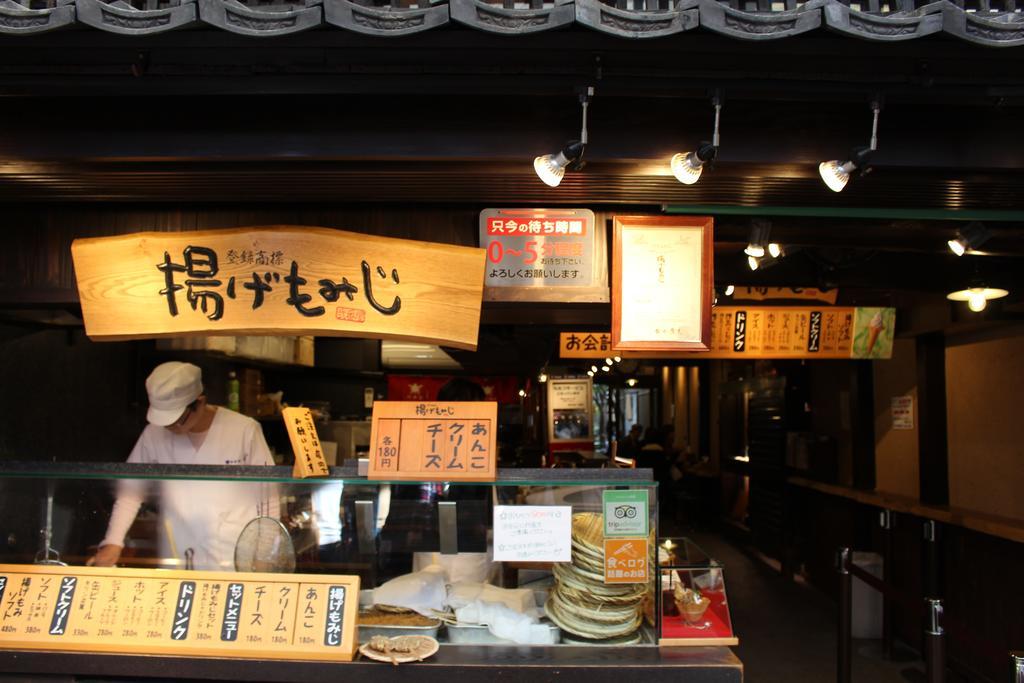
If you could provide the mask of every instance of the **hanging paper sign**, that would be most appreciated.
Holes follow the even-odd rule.
[[[515,505],[510,506],[495,506],[493,527],[494,533],[493,552],[495,561],[546,562],[571,562],[571,530],[572,506],[543,506]]]
[[[329,476],[329,471],[312,416],[310,409],[303,407],[289,407],[283,409],[282,414],[294,454],[293,476],[297,478],[320,477]]]
[[[368,477],[372,480],[461,481],[495,481],[497,474],[497,450],[496,446],[497,402],[451,402],[375,401],[373,406]]]
[[[614,220],[612,308],[612,349],[642,351],[650,350],[667,351],[706,350],[710,347],[711,313],[713,294],[713,220],[708,217],[676,217],[616,216]]]
[[[736,286],[731,296],[733,300],[767,301],[772,300],[811,300],[820,301],[834,305],[838,297],[838,289],[824,290],[813,288],[787,287],[746,287]]]
[[[487,250],[487,261],[485,299],[496,301],[608,302],[609,298],[605,232],[604,225],[597,226],[593,211],[582,209],[487,209],[480,213],[480,246]]]
[[[627,351],[604,352],[593,342],[606,333],[580,331],[560,334],[560,358],[602,359],[613,353],[624,358],[779,359],[891,359],[895,324],[895,308],[822,307],[816,308],[770,306],[758,307],[719,306],[712,309],[711,348],[706,352]]]
[[[360,581],[358,576],[331,576],[128,569],[39,565],[0,565],[0,648],[10,649],[143,654],[161,654],[224,658],[351,661],[358,643],[355,635]]]
[[[892,428],[895,430],[914,430],[914,402],[912,394],[891,398],[891,410]]]
[[[166,336],[256,334],[351,336],[412,340],[474,350],[477,344],[485,255],[480,249],[389,238],[319,228],[280,226],[271,228],[140,234],[74,240],[72,253],[87,335],[96,340],[140,339]]]

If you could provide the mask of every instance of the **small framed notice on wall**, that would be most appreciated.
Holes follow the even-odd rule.
[[[702,351],[710,349],[713,293],[713,221],[711,217],[685,216],[615,216],[614,221],[612,304],[612,345],[614,350],[641,351]]]

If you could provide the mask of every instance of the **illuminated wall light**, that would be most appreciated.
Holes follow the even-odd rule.
[[[613,360],[614,360],[615,363],[617,363],[621,362],[622,358],[619,356],[614,356]]]
[[[734,294],[735,290],[735,286],[733,285],[728,285],[725,290],[725,296],[731,296]]]
[[[521,398],[526,396],[526,392],[524,389],[520,389],[518,393],[518,394]]]
[[[595,374],[596,373],[592,370],[588,370],[587,373],[587,374],[589,377],[593,377]]]
[[[606,372],[610,372],[610,367],[607,365],[603,365],[601,368],[602,371]]]
[[[630,378],[626,380],[626,384],[630,387],[634,387],[638,384],[638,380],[634,378]]]
[[[605,365],[611,366],[614,362],[612,358],[606,358],[605,361]]]
[[[784,251],[782,245],[775,243],[770,243],[768,246],[768,254],[773,258],[779,258],[784,255]]]
[[[598,367],[596,365],[592,365],[591,368],[591,372],[595,373],[598,371]]]
[[[541,372],[538,377],[538,382],[541,383],[546,383],[548,379],[548,374]]]
[[[760,259],[754,256],[750,255],[747,258],[748,267],[752,271],[756,271],[758,268]]]

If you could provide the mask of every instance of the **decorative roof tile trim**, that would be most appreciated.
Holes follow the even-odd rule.
[[[270,36],[291,34],[319,26],[323,19],[323,13],[319,3],[307,3],[307,7],[294,9],[254,9],[234,0],[199,0],[199,17],[204,22],[231,32],[251,36]]]
[[[944,0],[938,4],[942,4],[943,30],[964,40],[986,46],[1008,47],[1024,45],[1024,16],[1014,12],[993,13],[987,16],[982,16],[976,13],[969,13],[951,2]]]
[[[880,42],[892,42],[909,40],[941,31],[943,27],[943,21],[940,4],[936,3],[929,4],[913,12],[877,13],[854,10],[838,0],[828,0],[824,8],[826,24],[829,29],[859,38]]]
[[[621,37],[635,39],[654,38],[675,34],[695,28],[699,25],[699,13],[696,8],[697,0],[682,0],[672,11],[630,11],[617,8],[598,0],[576,0],[576,22],[600,31]]]
[[[411,9],[391,7],[376,7],[361,5],[349,0],[324,0],[325,21],[329,24],[341,27],[357,33],[379,36],[398,36],[422,32],[449,22],[449,9],[447,4],[439,4],[429,7]]]
[[[123,3],[113,4],[99,0],[76,0],[78,22],[109,32],[124,35],[145,35],[161,33],[193,24],[197,21],[197,9],[194,0],[186,0],[179,5],[153,10],[138,10]]]
[[[76,20],[76,14],[73,0],[61,0],[55,7],[43,9],[30,9],[13,2],[6,2],[0,5],[0,34],[33,34],[51,31],[74,24]]]
[[[826,0],[811,0],[798,9],[773,12],[747,12],[734,9],[716,0],[699,0],[700,24],[712,31],[732,37],[748,40],[769,40],[783,38],[817,29],[821,24],[821,9]]]
[[[536,9],[507,9],[499,5],[476,0],[449,0],[451,19],[485,31],[506,34],[523,34],[549,30],[571,24],[575,19],[575,12],[572,0],[559,0],[552,6]]]

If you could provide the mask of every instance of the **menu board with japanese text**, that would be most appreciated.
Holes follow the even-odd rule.
[[[399,239],[302,226],[275,226],[267,228],[148,233],[74,240],[71,248],[86,332],[92,340],[115,340],[197,335],[270,334],[398,338],[476,350],[486,254],[483,249]]]
[[[589,445],[588,450],[592,449],[593,431],[593,379],[588,378],[550,378],[546,384],[547,390],[548,424],[548,444],[578,444]]]
[[[768,306],[762,307],[719,306],[712,309],[711,342],[708,352],[678,352],[627,351],[614,353],[626,358],[793,359],[891,359],[895,322],[895,308],[822,307],[818,308]],[[601,350],[599,341],[607,332],[582,331],[560,333],[560,358],[606,358],[610,353]]]
[[[359,576],[300,575],[156,570],[38,565],[0,565],[0,648],[16,649],[298,660],[352,660],[357,644],[355,633],[358,606]]]
[[[375,480],[449,481],[495,481],[497,474],[497,403],[491,401],[477,402],[375,401],[372,416],[368,479]]]
[[[329,471],[312,415],[311,410],[305,407],[290,407],[282,409],[282,414],[293,450],[295,460],[293,470],[293,475],[298,478],[329,476]]]

